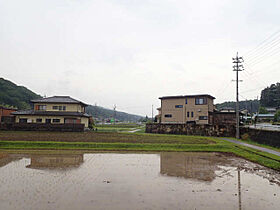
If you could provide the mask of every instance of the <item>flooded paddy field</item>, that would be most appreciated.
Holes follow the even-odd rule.
[[[254,209],[280,209],[280,173],[237,157],[219,153],[193,153],[173,152],[151,153],[85,153],[76,151],[58,152],[36,151],[19,154],[0,151],[0,209],[6,210],[13,209],[59,209],[63,210],[80,209]]]

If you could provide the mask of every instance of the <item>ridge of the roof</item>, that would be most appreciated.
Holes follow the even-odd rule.
[[[216,98],[208,94],[197,94],[195,95],[184,95],[170,96],[163,96],[158,98],[160,99],[164,99],[179,98],[194,97],[204,97],[202,96],[207,97],[214,99]]]
[[[39,102],[48,103],[71,103],[87,105],[87,104],[84,103],[80,101],[70,97],[71,96],[53,96],[49,97],[43,98],[31,100],[31,102],[36,103],[41,103]]]

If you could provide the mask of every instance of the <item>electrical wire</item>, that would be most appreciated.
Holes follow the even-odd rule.
[[[276,47],[272,52],[271,50],[268,54],[262,55],[267,57],[265,57],[259,58],[255,60],[250,62],[249,60],[247,63],[250,63],[251,67],[252,66],[256,65],[264,61],[267,61],[267,59],[270,59],[274,56],[280,53],[280,45],[277,49]]]
[[[270,39],[276,35],[279,36],[276,34],[280,34],[280,30],[277,30],[277,31],[268,37],[264,40],[258,45],[253,49],[244,53],[244,56],[248,55],[247,56],[251,54],[264,44],[266,42]]]
[[[276,38],[278,39],[274,39],[271,43],[267,43],[269,44],[263,46],[263,48],[256,51],[254,51],[256,52],[250,55],[244,55],[249,59],[247,60],[251,60],[259,56],[268,50],[269,50],[276,46],[280,43],[280,36],[278,37]]]

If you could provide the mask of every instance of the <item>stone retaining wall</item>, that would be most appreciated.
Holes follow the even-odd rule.
[[[235,135],[235,126],[233,125],[205,125],[185,124],[168,124],[152,123],[148,123],[150,124],[146,124],[146,128],[145,132],[148,133],[170,134],[172,134],[191,135],[210,136],[215,136],[220,137],[218,136],[230,137],[234,137]]]
[[[280,148],[280,131],[263,130],[259,129],[247,128],[241,128],[241,133],[248,133],[250,139],[261,144],[264,144]]]
[[[151,123],[146,125],[146,133],[170,134],[189,135],[209,136],[224,137],[235,137],[236,130],[234,125],[206,125],[184,124],[169,124]],[[250,139],[256,142],[280,148],[280,131],[276,131],[264,130],[254,129],[246,127],[240,127],[240,135],[247,133],[249,135]]]

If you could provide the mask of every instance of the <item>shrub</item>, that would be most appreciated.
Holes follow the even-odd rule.
[[[249,136],[250,137],[248,133],[243,133],[245,134],[241,135],[241,139],[244,140],[249,140]]]

